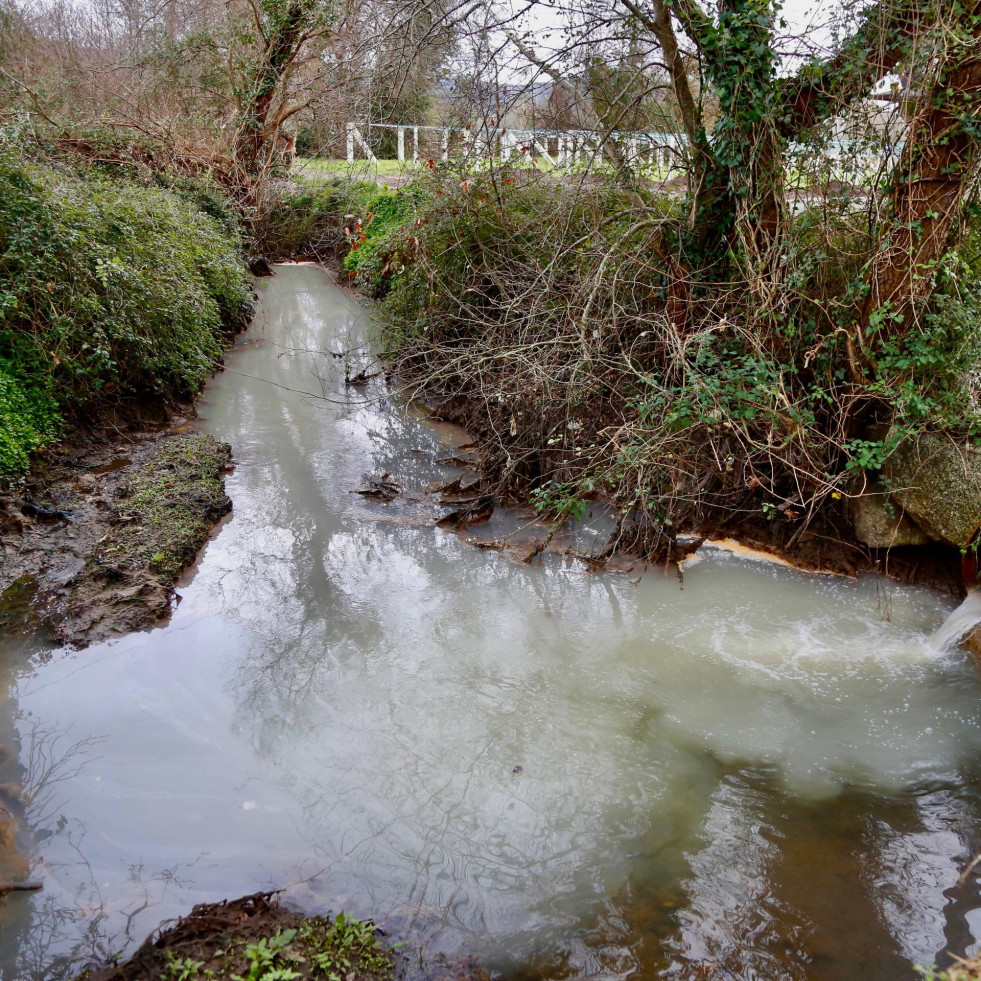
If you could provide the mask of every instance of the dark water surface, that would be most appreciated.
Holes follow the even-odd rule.
[[[509,977],[901,980],[916,976],[912,965],[974,950],[981,926],[977,878],[957,879],[981,843],[981,683],[977,667],[961,652],[939,655],[929,639],[953,604],[927,590],[807,575],[711,549],[684,576],[589,574],[557,556],[529,568],[472,548],[431,525],[432,505],[379,504],[354,494],[366,474],[392,473],[411,491],[456,473],[433,463],[455,440],[384,397],[383,379],[352,389],[343,380],[364,368],[367,315],[316,266],[287,266],[263,284],[260,314],[206,394],[199,427],[232,443],[237,467],[227,483],[236,510],[210,543],[168,626],[80,652],[48,651],[41,640],[6,638],[0,646],[5,692],[0,737],[16,750],[0,777],[21,785],[27,843],[45,891],[0,902],[2,978],[60,977],[75,963],[119,951],[198,902],[286,884],[299,905],[376,915],[416,941],[478,954]]]

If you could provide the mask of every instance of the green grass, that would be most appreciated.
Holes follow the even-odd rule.
[[[357,160],[352,163],[339,159],[311,158],[297,157],[294,163],[293,170],[297,175],[305,177],[353,177],[368,178],[384,176],[410,176],[419,170],[425,161],[415,165],[410,161],[389,160],[385,159],[374,162],[363,159]]]
[[[314,179],[344,178],[371,179],[390,177],[402,177],[409,179],[424,170],[425,160],[421,159],[417,162],[380,159],[374,162],[361,158],[352,163],[339,159],[296,157],[292,171],[297,176]],[[613,167],[607,163],[595,164],[577,164],[571,168],[559,167],[540,157],[536,161],[515,159],[507,168],[546,174],[562,174],[581,175],[585,173],[608,176],[613,173]],[[666,180],[678,173],[661,166],[646,166],[638,170],[638,176],[646,180],[661,181]],[[486,171],[488,161],[481,161],[482,166],[466,168],[472,172]],[[460,166],[459,161],[454,161],[456,167]],[[505,167],[498,161],[496,166]]]

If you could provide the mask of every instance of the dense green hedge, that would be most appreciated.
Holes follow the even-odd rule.
[[[227,223],[208,213],[186,186],[171,190],[30,164],[9,151],[0,153],[0,476],[23,472],[30,451],[57,436],[62,418],[90,404],[115,398],[195,394],[221,357],[226,333],[248,317],[250,292],[237,237]]]

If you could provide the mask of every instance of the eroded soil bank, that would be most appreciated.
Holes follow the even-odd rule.
[[[231,447],[210,436],[188,432],[186,418],[163,424],[120,428],[106,424],[93,434],[78,434],[39,457],[29,477],[20,485],[0,495],[0,621],[6,629],[37,628],[38,620],[54,642],[80,647],[154,625],[170,616],[175,595],[174,586],[181,572],[192,562],[216,522],[232,508],[224,489],[224,475],[231,466]]]

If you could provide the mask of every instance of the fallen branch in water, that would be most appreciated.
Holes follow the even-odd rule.
[[[961,873],[957,881],[956,886],[959,887],[963,886],[974,870],[981,862],[981,853],[978,853],[967,865]]]
[[[27,891],[38,891],[43,889],[43,883],[39,881],[28,881],[24,882],[0,882],[0,894],[5,894],[10,892]]]

